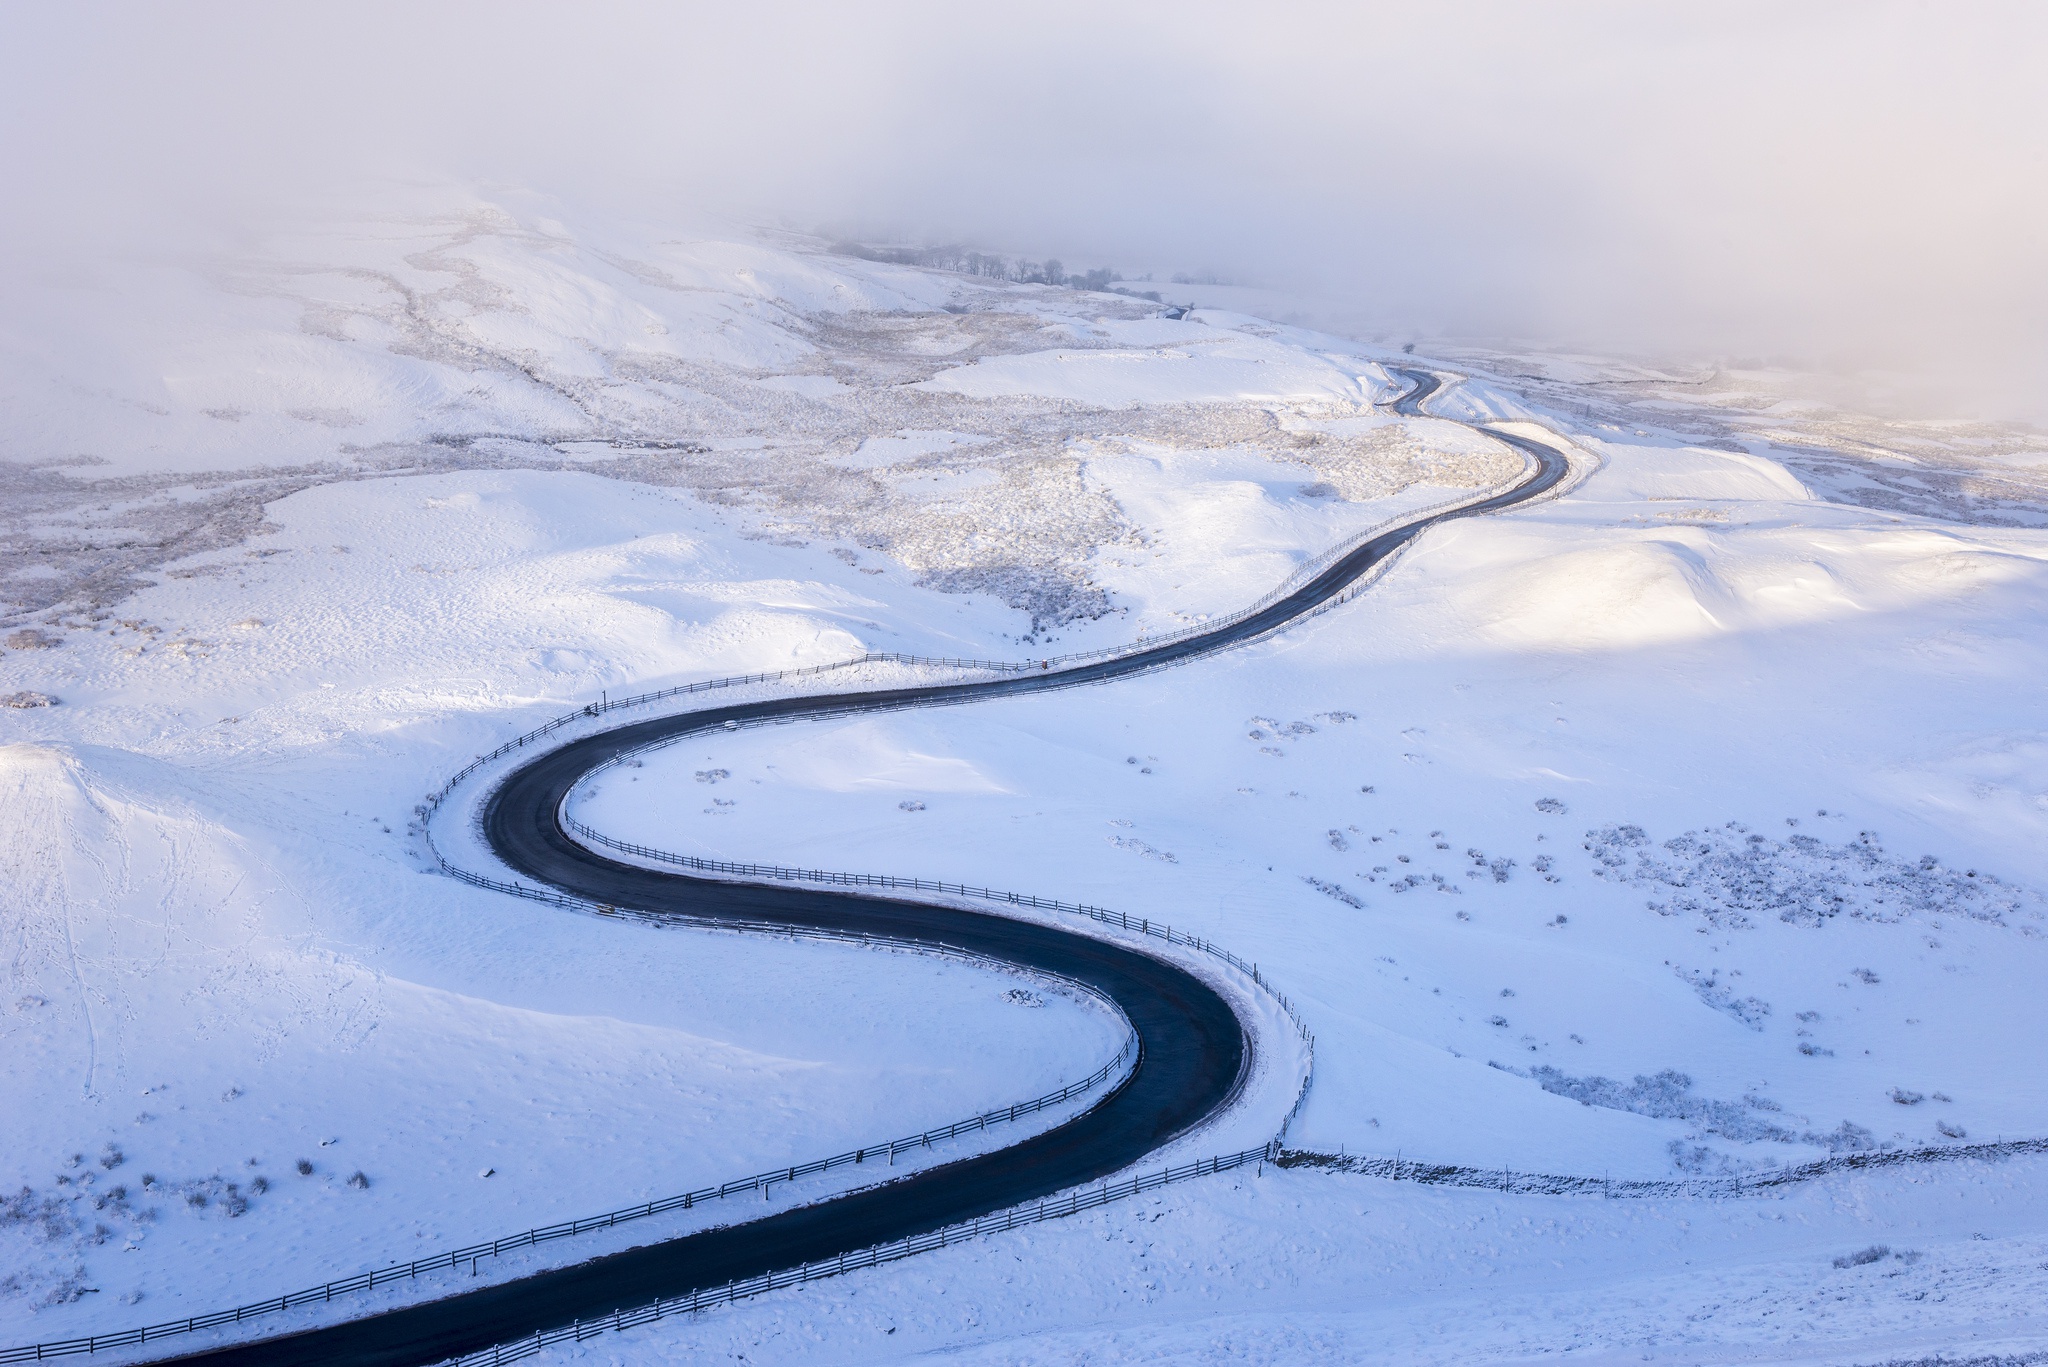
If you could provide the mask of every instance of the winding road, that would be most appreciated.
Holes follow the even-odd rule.
[[[636,722],[565,744],[522,765],[492,793],[484,810],[484,832],[495,854],[523,877],[595,901],[651,913],[871,935],[939,945],[1089,984],[1118,1004],[1138,1034],[1141,1055],[1128,1080],[1071,1120],[1008,1147],[744,1224],[701,1232],[474,1291],[307,1332],[226,1347],[173,1359],[232,1367],[302,1364],[397,1367],[434,1363],[578,1320],[927,1232],[1095,1181],[1131,1166],[1227,1107],[1251,1069],[1248,1031],[1220,992],[1177,964],[1117,943],[1042,923],[870,894],[696,878],[615,862],[571,840],[558,821],[565,797],[585,773],[625,752],[739,724],[967,702],[1103,682],[1200,657],[1258,638],[1328,601],[1437,522],[1510,508],[1556,488],[1569,472],[1564,456],[1540,441],[1481,428],[1534,458],[1532,472],[1503,493],[1385,531],[1351,551],[1289,596],[1248,618],[1146,651],[1061,669],[978,682],[749,702]],[[1440,382],[1421,371],[1395,371],[1415,385],[1393,407],[1416,416]]]

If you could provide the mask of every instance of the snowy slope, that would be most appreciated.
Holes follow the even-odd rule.
[[[1115,1054],[1121,1027],[1078,1004],[1020,1011],[1004,982],[963,966],[727,937],[678,937],[548,913],[429,876],[407,816],[427,785],[516,720],[606,678],[761,667],[846,648],[833,622],[872,583],[828,556],[793,580],[790,552],[734,540],[763,580],[682,528],[708,529],[671,496],[573,474],[514,474],[326,486],[271,507],[279,528],[247,572],[172,580],[124,605],[159,631],[121,629],[4,659],[64,696],[61,706],[6,713],[8,997],[7,1143],[21,1218],[0,1231],[20,1293],[0,1303],[12,1314],[113,1314],[97,1300],[42,1304],[80,1285],[98,1285],[106,1305],[141,1291],[154,1319],[285,1288],[250,1272],[284,1266],[293,1286],[399,1256],[699,1186],[939,1124],[1054,1088]],[[171,1212],[154,1228],[72,1208],[120,1186],[130,1207]],[[270,1186],[233,1222],[219,1217],[261,1177]],[[131,1242],[139,1251],[112,1264],[94,1255]],[[178,1209],[195,1181],[211,1204]],[[416,561],[458,550],[458,568]]]
[[[1082,1076],[1117,1048],[1115,1023],[1055,994],[1021,1007],[1004,976],[946,962],[616,925],[498,898],[428,874],[411,808],[466,758],[587,697],[885,650],[990,657],[1090,648],[1186,625],[1256,598],[1312,555],[1395,515],[1501,481],[1520,462],[1461,425],[1376,411],[1400,355],[1219,310],[1160,320],[1132,301],[838,259],[801,240],[693,241],[466,199],[283,233],[235,262],[109,267],[105,280],[48,283],[10,316],[7,616],[0,690],[61,700],[0,712],[2,1002],[0,1204],[0,1340],[28,1342],[154,1321],[939,1123]],[[1589,476],[1563,501],[1431,531],[1363,598],[1250,648],[1111,688],[693,741],[595,782],[576,811],[609,833],[689,854],[964,879],[1161,916],[1262,962],[1318,1034],[1316,1087],[1290,1141],[1306,1149],[1620,1178],[1759,1170],[1834,1153],[2048,1134],[2048,1096],[2037,1080],[2048,757],[2028,683],[2040,676],[2048,546],[2014,455],[1989,516],[1951,432],[1920,502],[1876,498],[1842,474],[1844,424],[1827,463],[1732,429],[1710,397],[1620,401],[1601,368],[1540,385],[1476,365],[1437,410],[1571,431]],[[1310,1168],[1226,1180],[606,1344],[605,1360],[951,1357],[981,1360],[1466,1360],[1560,1349],[1636,1354],[1690,1315],[1699,1354],[1835,1362],[1984,1340],[2039,1346],[2022,1313],[2039,1227],[2032,1160],[1846,1177],[1763,1202],[1604,1202],[1434,1190]],[[1879,1242],[1916,1253],[1836,1270],[1829,1260]],[[1777,413],[1776,438],[1806,443],[1817,419]]]
[[[1261,647],[1115,686],[942,713],[853,720],[725,738],[650,757],[631,796],[610,782],[580,809],[584,820],[624,838],[694,854],[996,882],[1176,920],[1228,944],[1246,943],[1307,1001],[1323,1048],[1299,1144],[1558,1172],[1637,1176],[1783,1161],[1884,1142],[1942,1143],[1941,1125],[1985,1136],[2048,1133],[2048,1098],[2025,1066],[2044,1021],[2028,984],[2048,968],[2041,869],[2028,852],[2048,786],[2025,697],[2004,686],[2048,664],[2016,621],[2040,620],[2048,587],[2042,534],[1912,526],[1801,501],[1797,484],[1750,457],[1612,451],[1607,468],[1562,504],[1433,531],[1368,597]],[[691,770],[728,769],[740,801],[708,813],[689,800]],[[1987,750],[2007,758],[2006,785],[1956,803]],[[1040,872],[1046,848],[1062,851],[1057,888]],[[1915,718],[1964,715],[1928,733]],[[1645,1080],[1676,1071],[1690,1088]]]

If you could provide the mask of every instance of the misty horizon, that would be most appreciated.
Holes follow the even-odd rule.
[[[837,10],[614,5],[566,19],[542,8],[354,6],[348,14],[290,14],[248,4],[13,11],[7,21],[8,275],[47,275],[58,261],[227,250],[294,215],[343,213],[371,184],[439,184],[513,195],[579,218],[776,229],[981,250],[1140,274],[1217,275],[1308,302],[1321,323],[1355,333],[1657,357],[1693,364],[1748,357],[1838,375],[1884,372],[1921,413],[2048,420],[2044,202],[2048,189],[2048,98],[2032,75],[2048,16],[2019,4],[1944,11],[1902,4],[1731,5],[1686,15],[1607,4],[1443,9],[1302,5],[1247,16],[1219,5],[950,10],[918,3]]]

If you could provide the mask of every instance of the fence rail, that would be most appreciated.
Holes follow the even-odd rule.
[[[1082,916],[1104,925],[1152,937],[1217,958],[1240,971],[1278,1004],[1302,1040],[1307,1056],[1303,1081],[1274,1141],[1281,1142],[1305,1103],[1313,1075],[1314,1035],[1291,999],[1264,976],[1260,966],[1205,938],[1180,931],[1168,923],[1087,904],[1070,903],[1034,895],[919,878],[735,863],[673,853],[610,837],[565,812],[560,817],[563,827],[579,839],[619,852],[689,870],[740,878],[817,883],[830,886],[881,888],[932,893],[993,902],[1011,906]],[[630,756],[630,751],[606,763],[611,764]]]
[[[707,861],[617,841],[565,816],[565,825],[587,840],[659,862],[732,876],[933,892],[1081,916],[1211,955],[1244,973],[1277,1002],[1304,1042],[1307,1058],[1301,1085],[1276,1137],[1265,1146],[1071,1193],[1065,1197],[840,1257],[615,1314],[609,1320],[550,1331],[461,1360],[464,1367],[518,1360],[549,1345],[736,1300],[855,1268],[873,1266],[986,1233],[1073,1214],[1180,1180],[1273,1159],[1306,1101],[1313,1078],[1314,1036],[1293,1003],[1264,977],[1257,964],[1171,925],[1083,904],[928,880]],[[1023,662],[944,658],[881,651],[818,665],[695,682],[615,700],[606,696],[515,737],[459,769],[417,809],[430,848],[443,872],[472,885],[554,905],[670,924],[695,918],[646,916],[561,893],[480,875],[449,862],[432,842],[431,818],[461,783],[488,765],[577,723],[615,711],[705,692],[802,679],[879,663],[991,673],[1047,673],[1091,661],[1142,655],[1192,637],[1226,630],[1272,608],[1388,529],[1492,497],[1493,489],[1406,512],[1347,538],[1297,566],[1280,585],[1241,609],[1122,645]],[[1040,1097],[910,1137],[591,1217],[559,1223],[228,1310],[112,1334],[0,1350],[1,1365],[129,1347],[318,1302],[523,1248],[679,1209],[885,1155],[1033,1114],[1099,1087],[1128,1061],[1134,1068],[1141,1049],[1126,1019],[1127,1038],[1117,1057],[1086,1079]],[[931,942],[798,929],[779,924],[706,921],[715,927],[950,954],[984,963],[982,956]],[[1086,984],[1069,984],[1101,998]]]
[[[676,1297],[666,1298],[599,1319],[541,1332],[454,1360],[449,1367],[493,1367],[527,1358],[557,1344],[591,1338],[682,1314],[687,1314],[855,1270],[877,1266],[985,1236],[1079,1213],[1174,1183],[1272,1160],[1278,1151],[1276,1142],[1258,1148],[1204,1159],[1116,1182],[1082,1188],[1055,1199],[946,1227],[927,1234]]]
[[[713,1202],[743,1192],[761,1192],[765,1198],[774,1184],[873,1161],[892,1167],[898,1155],[1054,1108],[1131,1074],[1142,1055],[1142,1043],[1131,1024],[1105,995],[1083,983],[1058,977],[1058,981],[1107,1003],[1125,1025],[1124,1039],[1117,1055],[1085,1078],[1042,1095],[913,1135],[856,1148],[830,1157],[782,1167],[748,1177],[591,1216],[529,1229],[520,1233],[331,1281],[322,1285],[226,1310],[114,1333],[0,1350],[0,1364],[47,1360],[130,1347],[272,1314],[440,1271],[475,1265],[482,1259]],[[875,936],[866,943],[885,943]]]
[[[2048,1137],[1980,1143],[1847,1152],[1808,1162],[1722,1176],[1670,1179],[1614,1178],[1518,1171],[1510,1168],[1484,1168],[1369,1155],[1336,1155],[1304,1150],[1277,1149],[1273,1162],[1279,1168],[1309,1168],[1432,1185],[1480,1188],[1525,1195],[1561,1195],[1618,1199],[1693,1199],[1734,1198],[1813,1181],[1840,1174],[1926,1164],[2048,1154]]]
[[[1172,631],[1113,646],[1024,661],[1005,661],[923,656],[899,652],[872,652],[824,664],[699,681],[613,700],[607,696],[556,717],[478,757],[455,773],[421,805],[421,818],[429,817],[458,785],[481,768],[580,721],[673,698],[754,685],[787,682],[874,664],[890,664],[994,673],[1047,673],[1090,661],[1141,655],[1195,636],[1221,631],[1258,615],[1297,592],[1341,560],[1389,529],[1494,497],[1510,484],[1466,494],[1387,518],[1339,542],[1301,563],[1276,587],[1249,605]]]

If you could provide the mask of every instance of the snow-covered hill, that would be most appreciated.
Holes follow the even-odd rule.
[[[947,1121],[1082,1076],[1117,1049],[1116,1025],[1090,1006],[954,963],[615,924],[496,897],[431,874],[412,809],[466,758],[585,698],[884,650],[989,658],[1092,648],[1183,625],[1254,599],[1322,549],[1399,513],[1510,477],[1520,458],[1453,422],[1388,417],[1397,353],[1220,307],[1170,319],[1146,301],[874,264],[795,237],[716,240],[570,223],[523,204],[457,197],[279,234],[241,257],[44,280],[6,322],[2,694],[31,705],[0,710],[0,1340],[30,1342],[170,1318]],[[2048,1134],[2035,1053],[2048,948],[2048,751],[2035,702],[2048,609],[2048,505],[2029,433],[1884,425],[1794,399],[1787,376],[1699,377],[1582,359],[1461,354],[1439,413],[1537,422],[1572,438],[1587,477],[1562,501],[1434,530],[1361,599],[1248,649],[1104,689],[693,742],[602,777],[577,812],[609,833],[690,854],[943,877],[1091,901],[1185,925],[1265,964],[1318,1033],[1316,1086],[1291,1140],[1304,1149],[1624,1178],[1761,1170],[1829,1154]],[[1738,1202],[1609,1202],[1435,1190],[1306,1167],[1205,1185],[607,1343],[608,1360],[881,1360],[1455,1360],[1677,1344],[1700,1360],[1851,1361],[1985,1342],[2042,1347],[2020,1311],[2041,1259],[2041,1160],[1901,1169]]]

